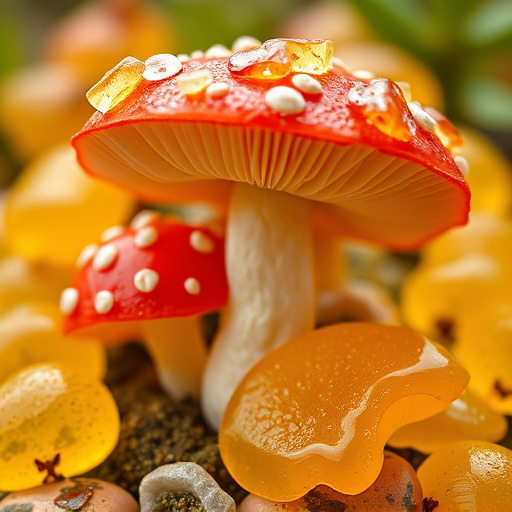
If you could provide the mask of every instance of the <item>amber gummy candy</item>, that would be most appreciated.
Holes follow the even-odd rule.
[[[273,501],[292,501],[304,495],[318,484],[325,484],[344,494],[357,494],[365,490],[376,480],[382,467],[384,444],[392,433],[402,425],[431,416],[446,408],[461,393],[468,381],[468,375],[442,347],[438,347],[423,336],[406,328],[359,323],[345,323],[321,329],[296,337],[270,353],[252,368],[236,390],[225,412],[219,435],[221,456],[232,476],[248,491]]]

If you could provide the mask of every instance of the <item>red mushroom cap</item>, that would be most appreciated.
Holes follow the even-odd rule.
[[[144,225],[137,229],[129,228],[117,236],[100,245],[76,275],[71,287],[64,291],[61,308],[67,316],[64,325],[64,331],[68,332],[105,322],[121,322],[158,319],[202,314],[221,308],[227,302],[228,292],[224,261],[224,241],[207,228],[184,225],[175,220],[169,221],[155,219],[152,223]]]
[[[469,209],[469,189],[451,154],[430,127],[415,118],[397,85],[387,79],[361,80],[338,66],[319,73],[282,72],[284,76],[265,78],[258,74],[264,67],[255,57],[245,59],[260,70],[254,75],[233,65],[233,57],[227,58],[193,59],[183,63],[176,75],[160,80],[140,79],[121,102],[104,113],[96,112],[73,140],[80,164],[90,173],[116,182],[137,193],[159,199],[220,201],[228,195],[233,181],[249,183],[264,188],[280,190],[313,200],[324,225],[341,234],[371,240],[394,248],[414,248],[449,227],[466,223]],[[203,79],[219,86],[223,93],[209,95],[206,88],[193,95],[183,91],[183,77],[191,77],[199,71]],[[316,89],[300,83],[296,76],[305,74],[317,83]]]

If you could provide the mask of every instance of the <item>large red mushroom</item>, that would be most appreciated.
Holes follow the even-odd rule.
[[[224,268],[224,240],[207,228],[185,225],[175,219],[164,219],[155,212],[144,211],[135,218],[130,228],[106,231],[107,240],[98,246],[87,246],[79,261],[80,267],[71,286],[64,290],[61,297],[61,310],[65,316],[64,331],[82,335],[94,333],[101,339],[112,342],[139,339],[144,341],[154,361],[161,386],[171,396],[176,399],[199,395],[199,386],[207,355],[207,351],[198,316],[222,308],[227,300],[227,283]]]
[[[275,39],[255,48],[227,55],[217,47],[196,58],[178,60],[172,56],[159,56],[146,64],[130,58],[110,72],[89,92],[89,100],[99,109],[72,141],[81,164],[89,173],[113,181],[145,197],[172,201],[197,200],[228,204],[226,262],[231,297],[211,353],[203,384],[203,410],[210,424],[218,428],[225,405],[240,379],[261,356],[293,336],[314,328],[314,284],[311,234],[314,223],[336,234],[372,241],[394,249],[413,249],[449,227],[466,223],[469,206],[469,189],[449,149],[439,140],[439,125],[420,106],[409,107],[398,85],[386,79],[361,80],[333,62],[331,42]]]

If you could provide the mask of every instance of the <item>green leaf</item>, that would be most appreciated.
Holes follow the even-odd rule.
[[[508,0],[495,0],[482,3],[480,7],[473,12],[463,25],[462,38],[466,45],[473,47],[487,47],[499,45],[512,45],[512,1]]]
[[[501,130],[512,130],[512,89],[509,85],[491,78],[485,77],[469,77],[461,83],[459,103],[462,114],[466,117],[473,123],[486,128]]]
[[[385,39],[420,55],[428,55],[437,44],[434,32],[434,21],[429,11],[423,3],[409,0],[351,0],[354,6],[371,24],[377,33]]]

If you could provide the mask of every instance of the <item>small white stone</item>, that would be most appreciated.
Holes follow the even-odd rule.
[[[146,226],[137,231],[134,239],[134,243],[137,247],[142,248],[148,247],[155,243],[158,238],[158,234],[156,228],[152,226]]]
[[[114,298],[111,292],[106,290],[102,290],[95,295],[94,302],[94,308],[98,314],[106,314],[110,312],[113,306],[114,302]]]
[[[182,63],[174,54],[158,54],[148,58],[145,62],[145,69],[142,76],[147,80],[154,81],[162,80],[173,76],[182,70]]]
[[[253,37],[249,36],[239,36],[233,43],[231,49],[233,53],[250,50],[261,46],[261,42],[257,39]]]
[[[425,129],[431,133],[435,133],[437,128],[438,124],[432,116],[425,111],[423,109],[419,103],[413,101],[413,102],[408,103],[408,107],[417,123]]]
[[[214,251],[215,247],[214,241],[200,230],[194,230],[190,235],[190,244],[193,248],[199,252],[204,253],[210,253]]]
[[[357,70],[352,72],[352,75],[356,77],[357,78],[364,80],[370,80],[376,78],[376,74],[369,70]]]
[[[297,114],[303,111],[306,106],[306,101],[300,92],[287,86],[277,86],[270,89],[265,96],[265,102],[272,110],[283,115],[293,114]]]
[[[67,288],[62,291],[60,299],[60,309],[61,313],[67,316],[71,315],[75,310],[77,306],[79,298],[79,291],[75,288]]]
[[[208,86],[205,91],[207,96],[210,97],[217,98],[226,96],[229,92],[230,88],[229,84],[222,82],[213,83]]]
[[[135,230],[138,230],[149,225],[154,224],[160,220],[162,216],[161,213],[153,210],[149,210],[145,209],[147,210],[142,210],[135,215],[130,223],[130,227]]]
[[[468,176],[470,170],[468,161],[462,156],[458,155],[454,157],[454,160],[461,173],[464,177]]]
[[[159,281],[159,277],[158,273],[153,270],[149,269],[143,269],[135,274],[134,279],[134,284],[136,288],[140,291],[145,293],[149,293],[155,289]]]
[[[409,83],[404,81],[398,81],[400,82],[396,82],[396,83],[399,87],[401,90],[404,97],[404,98],[408,103],[412,101],[411,91],[411,87]]]
[[[201,289],[199,281],[195,278],[190,277],[192,278],[187,278],[184,283],[184,287],[187,292],[192,295],[197,295],[200,293]]]
[[[95,270],[99,271],[107,269],[111,266],[117,257],[118,256],[118,252],[115,246],[111,244],[106,244],[98,249],[93,259],[92,266]]]
[[[300,73],[293,76],[291,81],[296,88],[305,93],[310,94],[323,94],[323,88],[319,81],[309,75]]]
[[[205,55],[206,58],[220,58],[227,57],[231,56],[231,51],[221,44],[215,44],[206,50]]]
[[[124,226],[118,225],[111,227],[104,231],[103,232],[100,236],[100,240],[103,242],[107,242],[115,238],[124,233],[125,229]]]
[[[93,258],[96,253],[98,249],[98,245],[94,244],[89,244],[91,245],[86,246],[81,252],[77,260],[76,265],[79,268],[81,268],[87,264]]]
[[[190,55],[190,59],[201,59],[205,57],[204,52],[200,50],[194,50]]]
[[[190,59],[189,55],[182,53],[180,54],[178,54],[177,57],[178,59],[181,63],[188,62]]]

